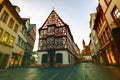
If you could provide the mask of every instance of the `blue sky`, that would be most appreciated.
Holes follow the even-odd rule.
[[[90,32],[89,25],[90,18],[90,14],[96,11],[96,8],[98,4],[98,0],[9,0],[11,1],[13,5],[15,5],[19,6],[21,10],[20,14],[22,18],[29,18],[29,16],[31,20],[29,21],[33,24],[37,24],[37,29],[39,29],[43,24],[53,9],[54,7],[54,9],[64,22],[68,24],[70,28],[75,42],[79,47],[81,50],[82,48],[82,40],[84,39],[87,45],[89,42],[89,36]],[[37,50],[38,48],[38,31],[37,33],[37,37],[34,50]]]

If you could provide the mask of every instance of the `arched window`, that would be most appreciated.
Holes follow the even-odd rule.
[[[43,54],[42,57],[42,63],[47,63],[48,57],[48,55],[47,54]]]
[[[57,53],[56,56],[56,63],[62,63],[62,53]]]

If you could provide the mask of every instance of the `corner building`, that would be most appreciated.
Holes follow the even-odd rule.
[[[97,9],[97,11],[95,23],[94,29],[96,30],[100,45],[101,48],[99,52],[100,54],[100,62],[108,65],[118,66],[119,68],[120,64],[120,0],[99,0],[99,5]]]
[[[39,38],[38,55],[38,63],[36,63],[40,66],[48,67],[49,66],[56,66],[54,67],[60,66],[64,66],[72,64],[79,62],[79,54],[80,54],[78,46],[76,45],[73,39],[73,37],[70,31],[70,29],[68,25],[62,21],[62,20],[53,9],[52,11],[45,22],[39,30]]]
[[[15,45],[16,40],[20,29],[22,26],[22,24],[21,26],[22,22],[21,18],[18,13],[16,9],[15,10],[15,6],[12,5],[9,0],[0,0],[0,69],[7,69],[9,67],[9,63],[12,55],[12,51]]]

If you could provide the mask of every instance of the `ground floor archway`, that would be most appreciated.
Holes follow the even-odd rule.
[[[62,58],[62,53],[57,53],[56,56],[56,63],[62,63],[63,57]]]

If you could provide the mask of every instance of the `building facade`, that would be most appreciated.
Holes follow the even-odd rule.
[[[84,39],[82,42],[83,46],[83,49],[81,53],[82,57],[81,63],[82,62],[92,62],[92,58],[90,50],[92,46],[91,47],[91,42],[90,40],[89,45],[86,45]]]
[[[100,63],[106,64],[108,65],[119,66],[120,64],[120,54],[119,56],[120,52],[119,48],[120,46],[120,41],[119,43],[120,37],[119,21],[120,15],[120,3],[119,5],[120,1],[118,0],[99,0],[99,4],[97,8],[96,18],[95,20],[94,29],[96,32],[99,42],[100,46],[99,55]]]
[[[21,27],[17,37],[15,45],[12,51],[12,53],[13,53],[10,61],[10,65],[8,66],[13,67],[22,66],[22,62],[24,55],[27,42],[27,28],[24,23],[24,21],[22,18],[22,27]]]
[[[15,42],[17,38],[19,31],[22,25],[21,26],[22,22],[22,21],[19,15],[12,4],[8,1],[10,0],[0,0],[0,69],[7,69],[9,67],[9,63],[12,56],[12,51],[15,45]]]
[[[39,41],[38,45],[39,43],[38,50],[38,60],[37,64],[40,66],[47,66],[45,67],[52,66],[63,66],[73,64],[79,61],[80,60],[78,60],[80,56],[78,55],[80,54],[79,51],[80,51],[78,47],[75,43],[73,39],[73,37],[70,31],[70,29],[68,25],[62,21],[62,20],[53,9],[52,11],[41,28],[39,30]]]
[[[91,45],[90,50],[92,58],[95,63],[99,63],[100,62],[99,59],[98,54],[99,56],[98,52],[99,54],[100,47],[96,33],[97,32],[93,29],[94,27],[96,15],[96,13],[91,13],[90,16],[90,24],[89,22],[91,31],[90,35],[90,37]]]
[[[25,27],[26,25],[27,31],[27,40],[25,48],[25,51],[22,63],[22,66],[29,66],[31,62],[31,59],[33,51],[35,41],[36,37],[36,24],[30,24],[30,18],[23,18],[24,22]]]

